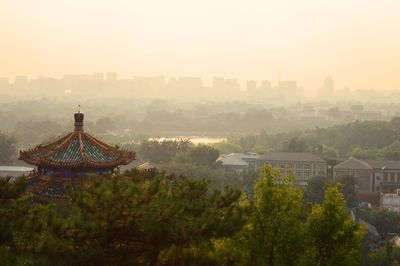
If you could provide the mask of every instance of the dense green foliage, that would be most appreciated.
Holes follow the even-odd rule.
[[[197,258],[203,245],[209,249],[211,239],[230,236],[240,228],[244,222],[244,209],[240,204],[241,193],[237,190],[217,191],[208,191],[207,182],[191,180],[183,177],[164,176],[160,174],[149,180],[132,171],[128,179],[114,178],[110,180],[94,181],[86,188],[71,191],[72,201],[68,204],[31,205],[29,198],[23,197],[19,198],[5,182],[1,183],[2,195],[6,200],[0,205],[2,233],[0,265],[24,264],[43,265],[130,265],[134,264],[155,265],[160,259],[160,264],[169,265]]]
[[[70,189],[71,202],[44,205],[34,204],[29,196],[19,196],[24,188],[23,179],[12,185],[5,181],[0,182],[0,227],[1,231],[0,265],[244,265],[357,265],[359,258],[359,249],[362,230],[351,221],[345,210],[345,201],[337,186],[327,188],[322,203],[313,205],[311,209],[303,205],[303,191],[295,186],[293,175],[286,176],[268,166],[263,170],[255,186],[253,199],[249,199],[238,190],[227,189],[223,192],[209,189],[206,181],[158,173],[146,178],[134,170],[108,180],[91,180],[86,187]],[[337,261],[347,262],[342,264]]]
[[[391,235],[400,233],[400,214],[383,208],[361,208],[357,211],[362,219],[375,226],[377,230],[384,239]]]

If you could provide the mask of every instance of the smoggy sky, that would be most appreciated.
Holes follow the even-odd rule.
[[[60,77],[64,74],[72,74],[113,71],[118,72],[120,77],[130,77],[139,75],[200,76],[207,82],[214,76],[235,77],[242,81],[249,79],[278,81],[280,72],[281,79],[296,80],[307,89],[314,89],[320,86],[324,77],[330,74],[334,79],[338,89],[345,87],[353,89],[400,89],[400,1],[381,0],[377,1],[353,0],[291,0],[262,1],[206,0],[197,1],[185,0],[134,1],[68,0],[0,0],[0,77],[9,77],[12,82],[16,74],[34,77],[40,75]]]

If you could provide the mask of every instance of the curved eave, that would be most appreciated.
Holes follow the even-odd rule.
[[[132,162],[135,158],[135,152],[125,151],[119,151],[118,149],[119,156],[115,156],[118,158],[108,161],[94,161],[87,159],[79,161],[67,161],[63,162],[50,160],[44,158],[34,159],[27,153],[21,151],[19,159],[24,161],[27,163],[37,166],[41,166],[53,168],[78,168],[97,169],[114,168],[120,165],[126,165]]]

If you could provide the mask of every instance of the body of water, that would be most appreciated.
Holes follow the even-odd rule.
[[[159,141],[170,140],[174,141],[174,140],[178,141],[184,139],[184,140],[187,139],[189,140],[196,145],[201,144],[213,144],[227,140],[226,138],[218,137],[198,136],[176,136],[174,137],[165,137],[151,138],[148,140],[155,140]]]

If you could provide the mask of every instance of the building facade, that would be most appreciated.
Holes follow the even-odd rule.
[[[231,153],[231,154],[219,156],[221,157],[217,159],[217,163],[219,163],[219,168],[225,173],[234,173],[239,174],[245,172],[253,171],[257,171],[258,164],[257,161],[260,156],[255,153]]]
[[[319,156],[309,153],[282,152],[272,152],[274,153],[269,153],[258,158],[258,167],[261,167],[265,165],[270,165],[275,168],[278,168],[281,172],[286,173],[290,170],[296,178],[296,182],[300,185],[306,185],[309,179],[313,176],[327,176],[327,162]]]
[[[287,175],[288,171],[292,172],[296,178],[297,183],[301,185],[305,185],[310,177],[315,176],[327,176],[327,162],[318,156],[310,153],[279,152],[274,152],[263,155],[258,155],[254,153],[237,153],[221,156],[218,160],[220,163],[220,168],[227,172],[231,172],[240,173],[244,171],[256,171],[263,166],[270,165],[275,168],[276,168]]]
[[[396,191],[400,186],[400,161],[380,160],[360,160],[352,157],[334,166],[333,173],[334,178],[344,176],[354,176],[356,179],[358,192],[374,192],[391,193]]]

